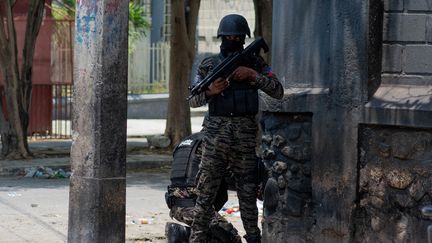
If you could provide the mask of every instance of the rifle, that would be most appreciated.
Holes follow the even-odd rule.
[[[262,37],[258,37],[258,38],[245,48],[243,51],[234,53],[225,59],[219,64],[211,71],[210,71],[206,77],[192,88],[190,90],[190,94],[187,100],[189,100],[193,97],[207,90],[208,86],[219,77],[226,78],[238,67],[242,64],[244,59],[252,55],[259,55],[261,48],[267,53],[269,49],[265,41]]]

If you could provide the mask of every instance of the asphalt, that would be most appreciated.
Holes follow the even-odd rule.
[[[127,133],[127,152],[126,165],[127,171],[135,171],[170,166],[173,157],[167,149],[157,149],[149,145],[147,137],[156,135],[160,135],[164,133],[166,123],[165,119],[138,119],[136,120],[128,120]],[[30,168],[49,168],[55,171],[61,169],[65,171],[70,171],[70,150],[72,142],[71,139],[54,140],[50,139],[38,139],[29,141],[30,150],[34,153],[36,158],[23,160],[0,160],[0,176],[23,176]],[[192,132],[197,132],[201,130],[201,125],[203,120],[203,116],[191,117],[192,128]]]

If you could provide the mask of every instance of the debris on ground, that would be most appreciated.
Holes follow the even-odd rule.
[[[229,205],[225,205],[219,212],[220,215],[224,216],[231,215],[236,216],[240,216],[240,207],[237,205],[232,205],[227,204]],[[262,216],[263,214],[263,202],[258,200],[257,203],[258,212],[259,216]]]
[[[70,177],[72,173],[71,172],[67,172],[62,169],[54,170],[50,168],[41,166],[36,168],[37,167],[26,168],[25,171],[25,176],[23,177],[29,177],[43,179],[53,179],[70,178]]]
[[[8,196],[11,197],[17,197],[22,195],[16,192],[8,192]]]
[[[150,218],[144,218],[134,219],[130,222],[133,224],[153,224],[154,222],[154,218],[152,217]]]

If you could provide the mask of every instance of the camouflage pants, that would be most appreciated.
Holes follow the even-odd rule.
[[[173,206],[171,209],[170,213],[170,217],[175,219],[187,225],[191,226],[193,222],[195,212],[195,208],[193,207],[179,207]],[[215,220],[226,223],[228,221],[219,214],[220,213],[214,212],[213,217],[210,219]]]
[[[224,218],[218,213],[214,212],[212,219],[211,217],[210,228],[208,225],[208,228],[214,229],[213,232],[209,232],[208,237],[205,242],[209,242],[216,243],[224,242],[241,243],[241,238],[238,234],[236,229]],[[195,207],[179,207],[173,206],[170,211],[170,217],[175,219],[188,225],[192,225],[195,213]],[[228,240],[221,240],[224,236],[230,239]]]
[[[224,175],[230,170],[234,175],[242,222],[247,236],[260,236],[260,231],[258,225],[258,212],[256,204],[257,183],[256,182],[256,157],[255,152],[257,125],[254,117],[209,117],[205,124],[205,134],[203,142],[203,151],[200,167],[200,176],[197,185],[197,198],[190,242],[205,242],[205,238],[212,215],[214,211],[213,203]]]

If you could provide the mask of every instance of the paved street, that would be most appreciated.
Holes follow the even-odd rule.
[[[152,135],[163,134],[165,130],[166,124],[166,119],[128,119],[127,124],[127,134],[129,137],[134,136],[141,136]],[[202,116],[198,116],[194,117],[191,117],[191,126],[192,132],[198,132],[201,130],[204,117]]]
[[[41,243],[52,242],[56,243],[66,242],[67,238],[69,190],[69,179],[41,179],[10,176],[17,173],[8,173],[18,168],[26,168],[42,166],[50,168],[69,168],[69,158],[70,140],[43,140],[29,142],[33,151],[41,151],[53,153],[52,157],[19,161],[0,161],[0,172],[7,176],[0,176],[0,243],[19,243],[24,242]],[[166,188],[169,183],[169,168],[161,169],[147,169],[151,168],[157,168],[166,164],[171,155],[148,154],[134,154],[128,156],[128,164],[134,172],[128,172],[127,177],[126,222],[126,236],[127,242],[165,242],[164,231],[166,221],[171,221],[164,198]],[[162,134],[167,120],[147,120],[128,120],[128,148],[132,149],[149,146],[147,140],[144,136]],[[225,216],[232,222],[243,236],[245,233],[241,224],[239,212]],[[192,117],[192,132],[198,132],[201,128],[203,117]],[[230,192],[226,208],[238,205],[235,192]],[[140,221],[148,220],[152,224],[141,224]],[[139,172],[135,172],[132,168],[136,168]]]
[[[0,243],[12,243],[33,242],[37,243],[56,242],[66,242],[67,236],[69,179],[42,179],[7,177],[0,177]],[[164,198],[164,193],[169,181],[168,169],[160,169],[143,172],[127,174],[127,197],[126,234],[127,242],[164,242],[164,227],[166,222],[170,220]],[[242,235],[244,234],[239,215],[227,215],[227,219],[234,223]],[[230,192],[228,206],[237,204],[235,193]],[[153,224],[141,224],[137,221],[142,218],[151,220]]]

